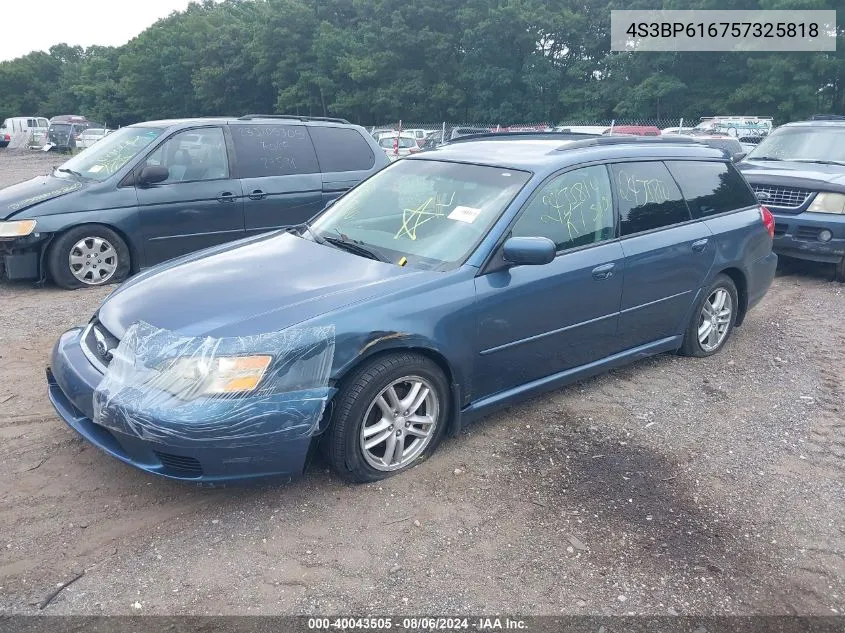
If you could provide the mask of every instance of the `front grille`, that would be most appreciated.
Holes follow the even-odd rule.
[[[83,334],[82,345],[83,350],[86,356],[95,366],[104,373],[112,359],[112,354],[119,344],[119,340],[114,336],[95,318],[88,326]]]
[[[815,227],[807,226],[799,226],[795,232],[796,239],[808,241],[816,241],[818,238],[819,229]]]
[[[760,185],[754,184],[753,188],[757,196],[760,203],[768,207],[776,207],[782,209],[787,209],[796,210],[802,207],[813,193],[813,191],[807,189],[778,186]]]
[[[198,460],[194,458],[170,454],[154,451],[154,453],[169,472],[170,471],[175,475],[194,477],[201,477],[203,474],[203,470]]]

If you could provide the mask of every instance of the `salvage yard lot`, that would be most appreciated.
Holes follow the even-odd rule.
[[[211,491],[160,480],[129,468],[83,442],[52,413],[43,373],[52,343],[65,328],[84,323],[110,288],[71,292],[0,282],[0,612],[34,613],[56,584],[86,573],[45,608],[44,613],[222,613],[451,614],[466,612],[541,614],[792,613],[828,615],[845,612],[845,327],[845,286],[829,281],[828,271],[803,266],[786,270],[721,353],[702,361],[664,355],[546,395],[482,420],[457,438],[447,439],[431,459],[408,473],[374,485],[345,486],[318,461],[300,482]],[[51,155],[0,151],[0,187],[42,172],[61,159]]]

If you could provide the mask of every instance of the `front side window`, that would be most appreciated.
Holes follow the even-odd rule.
[[[731,164],[720,162],[688,161],[670,161],[665,163],[680,188],[692,214],[695,219],[749,207],[757,204],[756,198],[742,177]]]
[[[326,239],[353,240],[383,255],[385,259],[399,263],[404,257],[408,266],[432,270],[446,270],[459,265],[476,247],[532,175],[523,171],[493,167],[424,160],[405,160],[396,162],[349,192],[323,213],[313,224],[313,230]]]
[[[166,141],[146,158],[145,165],[168,167],[169,175],[165,183],[206,181],[229,178],[228,159],[223,130],[216,127],[177,133]]]
[[[691,220],[691,216],[679,189],[663,162],[653,162],[636,162],[613,164],[611,170],[619,210],[622,236],[634,234],[670,226]]]
[[[160,128],[134,127],[121,128],[99,142],[75,156],[65,163],[55,172],[56,176],[67,178],[76,178],[80,177],[91,180],[103,181],[121,169],[132,159],[163,134],[164,129]]]
[[[606,167],[599,165],[574,170],[553,178],[541,187],[527,205],[512,230],[512,235],[520,237],[547,237],[555,242],[558,250],[573,248],[610,239],[615,235],[610,182]]]

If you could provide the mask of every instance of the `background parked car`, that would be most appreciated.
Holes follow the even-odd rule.
[[[29,131],[32,132],[32,137],[31,144],[39,146],[44,142],[49,124],[47,118],[30,116],[28,117],[13,117],[5,119],[0,127],[0,147],[7,147],[15,134]]]
[[[114,131],[49,174],[0,190],[0,256],[4,257],[6,273],[10,279],[51,279],[65,289],[118,282],[132,272],[205,247],[301,223],[315,215],[331,200],[390,162],[366,130],[340,119],[249,115],[240,118],[192,119],[141,123]]]
[[[112,130],[100,127],[90,127],[82,131],[77,140],[77,148],[82,149],[89,147],[109,134]]]
[[[760,202],[772,210],[776,221],[774,247],[776,253],[797,259],[834,264],[836,279],[845,283],[845,119],[818,116],[810,121],[789,123],[776,129],[756,146],[738,166],[752,186]]]
[[[388,158],[392,161],[407,156],[420,150],[417,144],[417,139],[412,135],[404,132],[401,134],[381,135],[378,141],[378,145],[382,148]]]
[[[66,152],[74,150],[78,148],[78,140],[83,131],[88,127],[84,124],[63,121],[51,122],[47,134],[47,144],[49,144],[51,150]]]
[[[645,136],[661,136],[661,130],[655,126],[646,126],[625,125],[621,126],[607,127],[601,134],[608,135],[622,135]]]
[[[450,140],[458,138],[465,136],[476,134],[485,134],[490,132],[490,128],[472,127],[456,127],[451,130],[449,136]]]

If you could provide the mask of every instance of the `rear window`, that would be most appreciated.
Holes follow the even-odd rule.
[[[60,123],[55,123],[50,126],[50,128],[55,131],[66,132],[70,130],[71,126],[70,124]]]
[[[308,129],[315,148],[321,171],[326,172],[338,172],[368,170],[375,165],[375,155],[370,145],[357,130],[349,128],[315,126]]]
[[[662,162],[644,162],[621,163],[611,165],[614,186],[616,190],[621,223],[621,232],[623,236],[670,226],[690,220],[689,210],[672,176]]]
[[[677,182],[694,218],[700,218],[757,205],[756,198],[740,174],[731,164],[719,162],[687,161],[673,161],[665,163]]]
[[[269,124],[255,124],[251,125],[231,125],[240,176],[244,178],[253,178],[316,173],[320,171],[314,148],[305,126],[299,125]]]
[[[416,147],[417,145],[414,139],[405,137],[400,137],[398,141],[398,148],[409,148]],[[380,147],[385,148],[393,148],[396,137],[384,137],[379,140]]]

